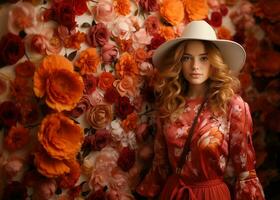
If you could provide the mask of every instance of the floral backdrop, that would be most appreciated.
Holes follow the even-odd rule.
[[[47,199],[109,199],[142,199],[135,192],[136,187],[150,167],[153,156],[154,123],[153,104],[155,100],[153,84],[157,77],[157,71],[151,61],[154,50],[164,42],[179,36],[187,23],[193,20],[204,19],[215,28],[219,38],[234,40],[243,45],[247,52],[247,62],[240,76],[242,87],[241,95],[250,105],[254,122],[254,138],[257,160],[256,164],[258,175],[263,185],[267,199],[280,199],[277,189],[280,179],[279,171],[280,127],[280,82],[279,78],[280,66],[280,1],[275,0],[117,0],[0,0],[0,85],[0,199]]]

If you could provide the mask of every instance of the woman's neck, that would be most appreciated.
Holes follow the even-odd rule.
[[[187,93],[187,97],[191,99],[202,98],[204,98],[206,96],[207,90],[208,88],[206,83],[202,83],[204,84],[194,85],[189,85],[189,87]]]

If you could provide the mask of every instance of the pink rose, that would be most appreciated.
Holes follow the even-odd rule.
[[[94,26],[92,26],[89,30],[87,37],[87,41],[91,46],[95,47],[99,46],[103,46],[108,42],[110,35],[110,34],[106,26],[103,23],[99,23]]]
[[[114,7],[113,6],[111,2],[107,0],[100,0],[94,7],[92,11],[96,21],[98,21],[106,23],[111,22],[115,17]]]
[[[4,172],[9,179],[11,179],[17,175],[18,173],[22,168],[24,163],[23,159],[22,159],[18,157],[11,157],[4,166]]]
[[[122,40],[129,40],[131,36],[132,32],[134,32],[136,30],[133,25],[130,19],[126,17],[122,16],[121,16],[117,18],[112,25],[111,29],[112,31],[112,35],[116,37],[117,37]]]
[[[29,31],[25,30],[35,25],[36,21],[35,22],[36,16],[35,8],[31,3],[25,2],[20,2],[12,5],[8,15],[8,31],[16,35],[21,31],[24,30],[27,32]]]
[[[132,39],[133,42],[132,45],[134,49],[140,48],[144,48],[145,46],[150,44],[151,42],[152,37],[148,34],[144,28],[143,28],[139,30],[133,34]]]
[[[103,47],[102,45],[101,52],[101,56],[104,64],[110,64],[117,59],[118,55],[119,55],[119,51],[117,47],[115,45],[107,43]]]
[[[70,115],[75,118],[79,117],[81,115],[87,111],[90,107],[91,105],[92,107],[91,97],[88,95],[84,95],[80,100],[75,108],[71,111],[70,110]]]

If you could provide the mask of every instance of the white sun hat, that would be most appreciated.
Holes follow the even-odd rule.
[[[177,45],[183,41],[190,40],[198,40],[209,41],[215,44],[220,51],[225,62],[229,67],[233,73],[233,74],[237,75],[240,71],[245,63],[246,57],[246,53],[243,47],[239,44],[233,41],[227,40],[217,39],[216,33],[214,29],[205,21],[200,20],[198,21],[193,21],[188,24],[183,31],[182,36],[168,41],[164,43],[159,47],[156,50],[153,55],[153,63],[156,67],[160,68],[165,65],[165,58],[169,54],[171,49],[175,50],[174,49]]]

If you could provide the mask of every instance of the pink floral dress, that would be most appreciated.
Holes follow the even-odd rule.
[[[228,187],[225,183],[225,177],[234,177],[234,187],[233,198],[237,200],[265,200],[263,190],[255,171],[255,154],[252,142],[252,122],[248,105],[244,102],[240,96],[236,95],[232,99],[229,104],[229,108],[226,116],[215,116],[208,108],[207,104],[199,116],[191,144],[191,149],[187,156],[179,181],[173,182],[167,178],[170,173],[170,167],[173,172],[176,168],[178,160],[182,152],[185,141],[188,136],[188,132],[197,111],[202,101],[201,99],[186,100],[186,106],[184,112],[175,122],[163,125],[157,120],[157,130],[154,148],[155,154],[153,165],[151,169],[137,189],[138,193],[144,196],[153,197],[159,194],[164,186],[173,192],[171,194],[164,192],[161,195],[161,199],[172,199],[181,200],[185,199],[198,200],[230,200],[231,196]]]

